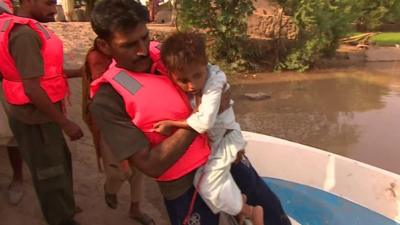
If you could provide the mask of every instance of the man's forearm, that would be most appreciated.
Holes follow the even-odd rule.
[[[25,92],[27,96],[35,106],[38,109],[42,112],[49,118],[53,121],[60,125],[60,126],[67,121],[67,120],[63,113],[58,109],[56,107],[50,100],[46,93],[44,91],[40,86],[40,83],[38,79],[32,79],[28,80],[24,80],[23,83],[25,91]]]
[[[198,134],[194,130],[190,129],[179,129],[172,135],[156,146],[150,149],[144,149],[139,151],[128,160],[135,165],[138,169],[147,175],[153,177],[158,177],[170,167],[184,154],[195,138]]]

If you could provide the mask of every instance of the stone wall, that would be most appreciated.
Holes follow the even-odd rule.
[[[293,22],[290,17],[284,15],[282,8],[278,4],[273,1],[269,0],[259,0],[254,2],[255,10],[253,15],[249,17],[248,30],[248,34],[253,37],[266,39],[270,39],[283,38],[292,40],[297,36],[298,30],[296,26]]]

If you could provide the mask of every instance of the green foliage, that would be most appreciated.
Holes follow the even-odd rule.
[[[351,29],[351,23],[357,17],[352,12],[354,8],[353,0],[278,0],[287,15],[291,15],[299,30],[295,48],[290,50],[284,61],[277,66],[277,70],[294,70],[303,71],[308,69],[319,57],[332,55],[338,46],[340,38],[346,35]]]
[[[294,70],[303,71],[309,69],[319,58],[333,55],[339,44],[339,40],[351,32],[355,25],[369,29],[375,29],[385,22],[398,22],[400,18],[400,0],[276,0],[282,7],[286,15],[290,16],[298,28],[298,34],[294,44],[290,41],[291,48],[284,52],[284,58],[278,49],[277,59],[282,60],[276,67],[277,70]],[[203,30],[211,39],[211,58],[223,61],[235,69],[242,67],[246,63],[244,59],[249,52],[246,48],[247,19],[254,9],[251,0],[181,0],[178,17],[180,28],[184,30],[191,29]],[[385,42],[394,42],[389,37]]]
[[[243,62],[241,54],[242,50],[241,47],[243,42],[247,37],[247,22],[248,16],[252,14],[254,7],[251,0],[181,0],[178,15],[179,26],[181,30],[186,30],[195,29],[205,31],[211,41],[211,56],[217,60],[221,60],[231,64],[234,67],[240,67]]]
[[[400,20],[400,2],[399,0],[395,0],[391,7],[389,11],[385,16],[384,21],[385,19],[385,22],[393,23],[397,22],[397,24]]]
[[[382,23],[387,22],[398,22],[400,18],[400,0],[361,0],[354,3],[355,7],[354,13],[359,15],[355,21],[358,28],[362,30],[372,30],[378,28]]]

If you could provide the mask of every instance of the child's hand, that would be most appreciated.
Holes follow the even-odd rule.
[[[228,90],[227,90],[222,93],[220,105],[219,112],[219,114],[223,113],[223,112],[232,106],[230,105],[231,99],[231,92],[229,88]],[[225,85],[224,88],[225,90]]]
[[[244,150],[240,150],[237,154],[237,156],[234,162],[233,163],[233,164],[237,164],[242,161],[242,158],[243,160],[245,154],[245,150],[243,149]]]
[[[154,131],[166,136],[170,136],[172,133],[174,127],[173,126],[170,121],[166,120],[167,121],[162,121],[155,123],[153,127],[154,129]]]

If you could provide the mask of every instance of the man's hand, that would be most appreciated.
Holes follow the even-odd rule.
[[[63,130],[69,137],[71,141],[74,141],[79,139],[83,137],[83,133],[80,127],[75,123],[69,120],[66,120],[61,126]]]
[[[222,93],[220,106],[219,110],[219,114],[220,114],[232,106],[230,105],[231,97],[231,92],[229,88],[228,90],[227,90]],[[224,88],[222,89],[225,89],[225,85]]]
[[[166,136],[170,136],[171,135],[174,128],[174,127],[171,121],[167,120],[163,121],[161,121],[154,124],[153,129],[154,127],[154,131]]]

